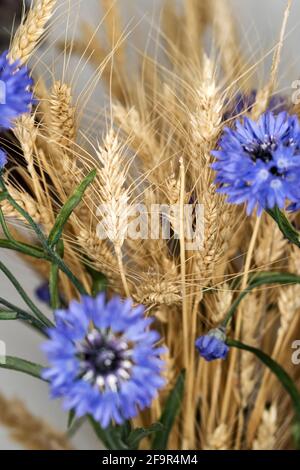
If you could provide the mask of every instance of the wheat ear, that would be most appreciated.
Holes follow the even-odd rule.
[[[204,448],[204,450],[226,450],[229,448],[230,434],[228,428],[226,424],[222,423],[214,430],[212,434],[208,436],[207,440],[207,444]]]
[[[32,7],[30,9],[27,16],[18,29],[13,39],[9,52],[9,56],[12,61],[19,61],[20,64],[25,64],[29,59],[34,50],[38,44],[45,30],[46,25],[52,14],[57,1],[58,0],[36,0]]]
[[[102,145],[97,152],[98,159],[102,166],[99,176],[100,189],[99,196],[103,208],[99,207],[99,214],[104,222],[104,228],[109,238],[114,246],[119,268],[120,274],[126,295],[130,297],[130,292],[124,269],[122,257],[122,247],[124,243],[127,229],[129,211],[128,213],[129,193],[124,185],[126,180],[126,166],[122,155],[123,147],[113,129],[111,129],[107,134]]]
[[[50,99],[51,121],[52,134],[56,143],[64,148],[69,148],[75,139],[76,133],[76,108],[72,104],[72,95],[71,88],[67,85],[59,81],[55,81],[52,87]]]
[[[277,423],[277,409],[276,405],[272,404],[270,408],[264,410],[261,422],[258,430],[256,439],[254,440],[252,450],[273,450],[276,440],[276,432],[278,424]]]
[[[9,429],[11,437],[25,448],[32,450],[72,450],[72,446],[68,441],[65,435],[56,431],[45,422],[37,417],[33,416],[21,401],[14,399],[7,399],[0,393],[0,423]]]

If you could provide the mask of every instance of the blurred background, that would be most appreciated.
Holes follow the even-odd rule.
[[[277,41],[284,10],[286,5],[286,0],[229,0],[242,36],[242,42],[245,53],[255,62],[260,60],[273,48]],[[59,402],[49,401],[47,386],[33,378],[0,369],[0,392],[9,398],[20,397],[35,415],[43,417],[56,428],[62,430],[66,430],[66,416],[62,413]],[[130,42],[136,48],[143,50],[150,36],[154,38],[158,28],[161,0],[119,0],[125,25],[130,24]],[[98,26],[101,16],[99,8],[99,0],[58,0],[57,20],[47,42],[43,47],[46,52],[40,61],[59,74],[60,60],[53,62],[58,52],[50,46],[59,35],[65,36],[65,21],[71,4],[74,17],[73,29],[79,18],[90,21],[94,26]],[[289,96],[293,91],[291,87],[292,82],[300,77],[299,45],[300,41],[300,0],[294,0],[288,27],[288,32],[284,48],[280,79],[280,87]],[[40,352],[40,338],[18,322],[0,322],[0,340],[6,343],[6,353],[43,363],[43,358]],[[11,34],[20,19],[24,4],[23,0],[0,0],[0,51],[5,50],[8,46]],[[33,295],[36,288],[40,283],[40,279],[21,261],[10,252],[0,250],[1,259],[14,273],[29,294]],[[83,426],[74,439],[74,445],[79,449],[98,449],[99,445],[88,426]],[[5,278],[0,273],[0,296],[22,305],[16,293]],[[0,449],[19,449],[18,445],[9,439],[7,431],[0,424]],[[268,70],[271,59],[270,54],[261,66],[261,78]],[[82,71],[78,86],[85,83],[85,77],[89,70]],[[181,0],[174,0],[174,8],[180,7]],[[226,0],[216,0],[221,2]]]

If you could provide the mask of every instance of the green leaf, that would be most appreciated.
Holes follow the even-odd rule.
[[[163,425],[160,423],[155,423],[150,426],[146,428],[137,428],[131,431],[127,440],[127,445],[128,443],[129,448],[133,450],[138,449],[140,442],[145,438],[155,433],[160,432],[163,430]]]
[[[273,208],[275,209],[271,209],[267,210],[267,212],[276,222],[284,237],[297,246],[300,247],[300,234],[293,226],[282,211],[277,207]]]
[[[295,422],[293,428],[293,434],[295,442],[297,449],[300,449],[300,394],[293,380],[283,368],[269,356],[261,350],[232,339],[228,339],[226,342],[228,346],[233,347],[253,353],[259,359],[265,364],[278,379],[281,383],[291,398],[294,406],[295,416]]]
[[[40,379],[45,380],[41,377],[41,373],[44,368],[40,365],[20,358],[9,356],[4,357],[0,357],[0,368],[8,369],[24,373]]]
[[[170,393],[159,421],[162,424],[163,428],[162,430],[157,432],[152,445],[152,450],[165,450],[167,447],[169,436],[172,430],[176,418],[179,413],[182,403],[183,396],[184,392],[185,376],[185,371],[182,371],[179,376],[175,385],[173,389]]]
[[[72,213],[80,203],[87,188],[93,181],[96,175],[96,170],[93,170],[86,176],[68,200],[61,209],[57,217],[54,225],[49,235],[48,240],[50,247],[52,247],[56,245],[62,234],[64,227]]]

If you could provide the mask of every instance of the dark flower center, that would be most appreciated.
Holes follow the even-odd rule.
[[[248,144],[244,146],[244,150],[250,155],[251,159],[255,162],[258,160],[268,163],[273,160],[273,153],[277,148],[277,144],[274,138],[270,137],[266,141],[262,143]],[[271,174],[278,177],[282,177],[285,173],[278,169],[276,165],[274,165],[268,170]]]
[[[84,341],[77,345],[78,349],[78,356],[81,362],[81,376],[85,379],[94,383],[100,378],[104,379],[109,376],[121,374],[124,378],[131,366],[130,357],[130,349],[127,343],[121,338],[109,333],[104,333],[94,328],[87,336]]]
[[[276,143],[274,138],[270,137],[265,142],[259,143],[251,143],[244,146],[244,150],[248,153],[253,161],[261,160],[265,162],[269,162],[273,159],[272,154],[276,149],[277,147],[277,143]]]
[[[118,368],[121,359],[120,355],[121,354],[109,347],[109,345],[105,345],[100,349],[93,349],[89,350],[84,353],[84,361],[89,364],[94,371],[96,375],[107,375],[108,373],[115,372]]]
[[[271,167],[269,171],[272,175],[277,176],[282,176],[283,174],[283,172],[280,172],[276,166],[272,166],[274,167]]]

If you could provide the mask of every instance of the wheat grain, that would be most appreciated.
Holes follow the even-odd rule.
[[[18,61],[22,64],[27,62],[38,44],[45,30],[46,24],[51,17],[55,6],[58,0],[36,0],[33,5],[29,10],[28,14],[18,29],[13,39],[9,52],[9,56],[12,61]]]
[[[127,135],[130,139],[130,145],[137,153],[142,160],[145,170],[149,169],[154,167],[161,152],[150,125],[145,123],[141,117],[139,111],[134,107],[127,109],[119,103],[113,106],[113,110],[114,120]]]
[[[252,450],[273,450],[276,441],[277,419],[277,408],[275,404],[272,404],[269,409],[264,410],[260,426],[259,425],[257,436],[253,443]]]
[[[203,60],[203,67],[201,85],[196,88],[195,107],[195,111],[190,116],[190,127],[193,144],[195,145],[196,157],[198,159],[202,152],[203,155],[208,158],[209,150],[213,148],[220,132],[223,115],[223,100],[220,95],[220,91],[215,81],[215,74],[212,61],[208,56],[204,55]]]
[[[30,195],[23,191],[18,190],[9,184],[7,186],[11,195],[20,206],[28,212],[28,213],[37,224],[41,224],[44,228],[46,232],[49,231],[52,225],[52,217],[47,207],[46,206],[42,206],[33,199]],[[25,221],[16,209],[12,208],[12,207],[8,202],[4,200],[1,204],[3,212],[7,218],[15,218],[25,222]]]
[[[204,450],[228,450],[230,443],[230,436],[229,431],[226,424],[222,423],[216,428],[212,434],[207,437],[207,444],[204,448]]]
[[[126,179],[126,172],[124,168],[124,162],[122,159],[122,146],[112,128],[107,134],[104,140],[103,147],[98,148],[97,155],[102,167],[99,173],[100,199],[101,204],[98,208],[98,214],[103,218],[97,228],[101,227],[104,235],[108,237],[113,244],[118,262],[120,274],[126,295],[130,298],[130,291],[125,272],[123,262],[122,250],[128,226],[129,206],[129,198],[128,191],[124,186]]]
[[[35,119],[34,115],[26,114],[18,119],[15,127],[14,132],[21,145],[24,157],[26,161],[28,170],[33,177],[34,171],[34,160],[33,156],[34,150],[34,144],[35,146],[38,131],[35,125]]]
[[[258,236],[257,247],[254,252],[254,258],[256,266],[261,268],[265,270],[283,257],[285,250],[287,246],[287,241],[284,237],[279,229],[273,222],[269,216],[264,216],[260,228]]]
[[[152,277],[148,276],[139,286],[136,294],[133,294],[134,298],[140,303],[151,306],[156,305],[173,305],[181,302],[182,296],[180,290],[180,286],[174,282],[174,278],[168,279],[164,277],[160,278],[156,275]]]
[[[233,297],[233,293],[228,284],[224,283],[221,289],[217,290],[216,294],[213,297],[213,302],[209,302],[211,296],[207,296],[206,301],[208,304],[211,312],[209,317],[212,322],[217,325],[221,323],[224,319],[227,312],[232,302]]]
[[[101,272],[107,276],[111,284],[116,290],[119,283],[118,265],[115,257],[110,249],[106,243],[98,237],[96,233],[89,230],[81,229],[80,230],[76,238],[76,239],[81,251],[90,259],[93,267]]]
[[[71,88],[67,85],[57,80],[53,85],[50,98],[51,122],[50,132],[53,131],[54,140],[59,145],[64,148],[70,147],[75,139],[76,133],[76,108],[72,104],[72,95]]]

